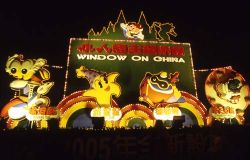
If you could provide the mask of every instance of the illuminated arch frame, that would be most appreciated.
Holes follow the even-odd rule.
[[[187,101],[183,103],[179,103],[179,107],[182,108],[189,110],[190,112],[194,114],[194,115],[197,120],[199,126],[203,126],[206,125],[206,121],[207,111],[206,107],[195,97],[192,95],[186,92],[182,91],[181,92],[182,96],[184,96],[185,100]]]
[[[57,107],[60,111],[61,114],[60,118],[60,122],[59,127],[62,128],[67,128],[67,124],[71,116],[77,111],[81,109],[88,108],[95,108],[100,106],[96,103],[96,102],[95,98],[82,96],[83,92],[84,91],[77,91],[66,97],[59,103]],[[112,101],[112,107],[113,105],[116,109],[118,107],[117,103],[113,100]]]
[[[73,105],[64,112],[63,115],[61,115],[60,125],[59,123],[60,128],[67,128],[67,124],[71,116],[77,111],[81,109],[88,108],[93,108],[88,105],[92,102],[94,101],[87,101],[85,102],[77,102],[77,103]]]
[[[147,107],[141,104],[130,104],[128,105],[127,105],[121,109],[122,113],[122,116],[119,122],[119,127],[122,128],[128,128],[128,124],[131,119],[138,118],[143,119],[145,123],[147,128],[152,127],[154,126],[155,122],[155,121],[152,110],[151,110]]]
[[[61,114],[60,117],[60,122],[59,127],[62,128],[67,128],[67,124],[69,119],[72,115],[72,114],[81,109],[88,108],[93,108],[97,106],[97,104],[93,98],[89,97],[83,97],[82,95],[83,91],[77,91],[66,97],[59,103],[57,107],[59,110]]]

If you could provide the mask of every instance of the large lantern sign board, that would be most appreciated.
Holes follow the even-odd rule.
[[[87,69],[107,73],[112,73],[114,72],[120,74],[115,81],[121,86],[121,93],[116,101],[121,106],[133,103],[138,103],[140,95],[140,85],[142,81],[148,73],[154,74],[163,73],[165,77],[171,78],[171,75],[178,73],[174,85],[178,90],[187,92],[195,96],[197,95],[196,90],[191,50],[190,43],[174,43],[170,38],[177,35],[174,30],[175,28],[172,23],[161,23],[156,21],[149,25],[142,11],[138,21],[139,22],[127,22],[122,11],[121,11],[115,23],[109,22],[108,26],[103,28],[102,32],[95,32],[93,28],[89,31],[87,39],[79,38],[71,38],[70,42],[67,66],[66,78],[64,92],[64,96],[67,96],[76,91],[91,88],[88,78],[84,79],[79,79],[76,74],[76,70],[83,66]]]
[[[118,72],[119,74],[117,81],[120,85],[122,91],[118,101],[120,105],[125,105],[131,103],[137,103],[139,96],[139,86],[146,73],[158,73],[162,71],[166,72],[168,74],[178,72],[179,74],[176,85],[179,90],[186,91],[196,96],[196,94],[191,52],[190,44],[186,43],[163,42],[151,41],[120,40],[104,39],[86,39],[72,38],[70,42],[70,48],[68,60],[68,70],[66,76],[65,94],[68,95],[74,92],[74,91],[88,89],[89,85],[86,80],[77,78],[76,71],[80,66],[98,71],[102,71],[107,73],[114,72]]]
[[[101,32],[96,32],[92,28],[88,33],[88,38],[70,38],[69,51],[67,61],[67,70],[65,78],[64,95],[65,98],[57,105],[61,112],[62,118],[60,123],[62,128],[72,127],[72,124],[85,120],[81,118],[80,110],[85,110],[92,107],[89,117],[104,117],[106,127],[111,127],[146,126],[153,126],[155,120],[171,121],[178,116],[187,116],[187,125],[198,125],[203,126],[205,118],[206,108],[202,105],[193,102],[198,102],[197,98],[191,98],[197,96],[190,43],[176,43],[171,40],[172,36],[176,36],[174,24],[170,23],[162,23],[157,21],[149,25],[142,11],[138,22],[127,22],[122,11],[121,11],[115,23],[109,22],[108,26],[103,28]],[[82,127],[82,122],[75,126]],[[128,108],[133,109],[127,112]],[[188,118],[193,120],[188,122]]]

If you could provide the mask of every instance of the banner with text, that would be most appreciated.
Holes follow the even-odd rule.
[[[141,82],[147,72],[154,74],[156,74],[162,71],[169,73],[167,74],[179,72],[178,82],[176,83],[177,89],[196,95],[194,75],[190,43],[161,42],[153,41],[116,40],[98,39],[82,39],[72,38],[70,41],[69,53],[65,87],[65,94],[68,95],[78,90],[85,90],[89,88],[89,84],[87,80],[77,78],[76,73],[76,69],[83,65],[86,68],[102,72],[106,72],[108,74],[112,72],[118,72],[119,75],[116,81],[121,87],[122,92],[120,96],[117,100],[118,104],[123,106],[132,103],[138,103],[140,82]]]

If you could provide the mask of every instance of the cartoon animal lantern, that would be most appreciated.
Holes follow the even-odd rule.
[[[123,31],[125,37],[129,39],[138,40],[142,40],[144,39],[144,35],[142,33],[143,29],[142,25],[139,24],[134,22],[130,22],[128,23],[121,23],[120,26]]]
[[[209,109],[208,124],[209,125],[213,124],[213,119],[223,123],[232,124],[236,119],[236,123],[240,124],[244,124],[244,111],[249,104],[250,100],[250,96],[249,87],[242,75],[238,73],[231,68],[222,68],[212,71],[209,75],[205,83],[205,91],[207,98],[211,105],[211,108]]]
[[[163,71],[156,74],[147,73],[141,82],[140,87],[140,95],[139,100],[147,102],[150,106],[154,108],[160,103],[166,103],[164,104],[175,103],[184,102],[185,100],[182,96],[180,91],[177,88],[175,84],[178,80],[179,73],[175,72],[174,74],[170,73],[169,77],[167,73]]]
[[[112,97],[113,95],[117,97],[119,97],[121,93],[121,89],[120,84],[116,83],[116,79],[119,74],[117,73],[111,73],[107,74],[104,72],[99,72],[95,70],[87,69],[83,66],[79,67],[81,68],[76,69],[76,73],[78,78],[86,78],[89,82],[90,86],[91,87],[83,92],[83,96],[91,97],[95,98],[95,99],[97,103],[100,107],[94,108],[91,112],[91,116],[96,117],[105,117],[105,120],[118,120],[121,116],[121,112],[119,108],[115,108],[112,106],[113,100],[112,102]]]
[[[163,71],[156,74],[147,73],[141,82],[140,87],[140,95],[139,100],[147,103],[151,106],[150,107],[154,108],[153,113],[155,119],[162,120],[173,120],[174,116],[181,116],[182,114],[179,108],[178,103],[186,102],[185,101],[185,100],[182,96],[180,91],[177,88],[175,84],[178,80],[179,73],[175,72],[174,74],[170,73],[169,77],[167,73]]]
[[[32,119],[31,112],[34,113],[34,108],[40,106],[49,106],[50,101],[48,97],[42,96],[49,92],[51,88],[54,84],[54,82],[44,82],[50,79],[50,74],[47,69],[43,68],[46,64],[46,60],[41,58],[37,59],[23,59],[23,55],[19,54],[16,54],[11,57],[9,57],[6,63],[6,70],[7,74],[8,73],[16,79],[10,83],[10,88],[18,92],[18,95],[13,99],[6,105],[4,107],[1,112],[2,117],[8,117],[14,120],[18,120],[23,118]]]

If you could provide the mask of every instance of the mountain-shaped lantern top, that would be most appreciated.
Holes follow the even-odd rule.
[[[141,41],[139,40],[154,41],[160,41],[173,42],[172,37],[176,37],[178,35],[175,31],[175,26],[171,23],[166,22],[164,23],[157,21],[155,21],[150,25],[147,20],[145,15],[144,14],[142,10],[139,17],[139,18],[137,22],[131,21],[127,21],[122,10],[121,10],[114,24],[111,20],[108,24],[108,26],[104,26],[101,31],[95,31],[92,27],[88,33],[88,38],[91,39],[109,39],[122,40],[126,39],[131,40],[136,40]]]

